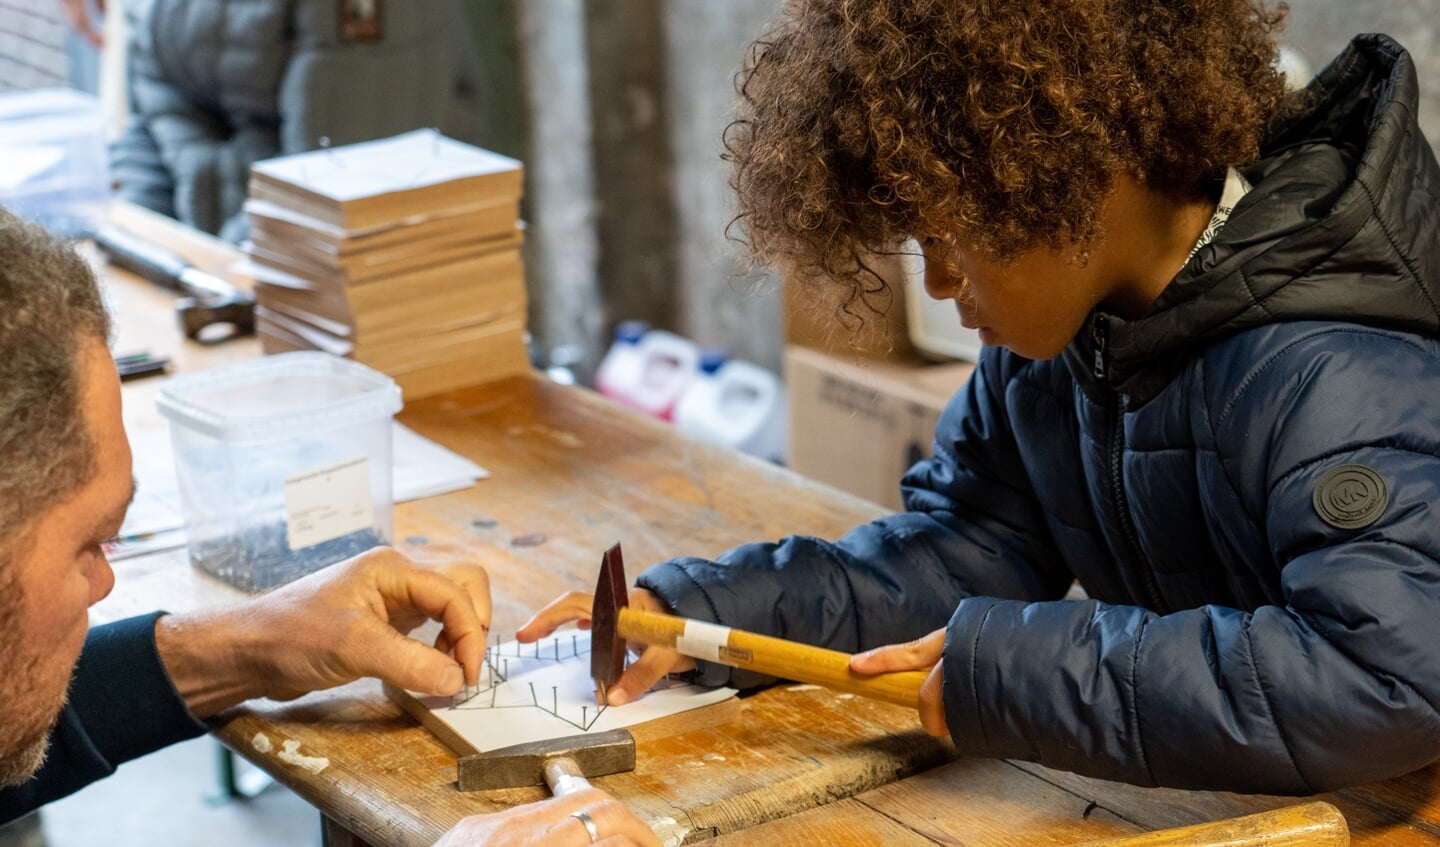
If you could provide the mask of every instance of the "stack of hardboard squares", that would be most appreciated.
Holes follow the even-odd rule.
[[[377,141],[314,151],[255,163],[246,205],[253,227],[248,251],[255,280],[257,328],[265,353],[316,349],[349,357],[392,376],[410,399],[527,371],[524,331],[526,308],[518,210],[523,170],[519,162],[424,130]]]

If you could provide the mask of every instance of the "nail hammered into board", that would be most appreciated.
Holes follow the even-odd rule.
[[[511,546],[521,548],[538,546],[545,543],[548,539],[546,535],[541,533],[535,533],[516,537],[511,540]]]

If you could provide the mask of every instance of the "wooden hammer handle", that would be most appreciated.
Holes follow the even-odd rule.
[[[924,671],[891,672],[867,676],[849,670],[850,654],[673,616],[653,613],[627,607],[620,609],[616,629],[621,638],[653,646],[670,647],[687,656],[864,696],[914,708],[918,707],[919,690],[928,674]]]
[[[575,760],[567,756],[556,756],[545,760],[543,767],[543,777],[555,796],[565,796],[587,790],[592,787]]]
[[[1079,847],[1302,847],[1347,847],[1351,841],[1346,821],[1338,809],[1329,803],[1316,801],[1236,818],[1106,840],[1087,842]]]

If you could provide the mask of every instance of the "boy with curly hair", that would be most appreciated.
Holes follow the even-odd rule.
[[[743,226],[757,258],[850,284],[853,299],[874,293],[866,257],[919,241],[931,296],[956,300],[960,320],[991,345],[936,427],[935,452],[902,480],[906,511],[857,528],[835,542],[800,537],[736,548],[713,561],[679,557],[640,576],[635,604],[852,652],[857,672],[931,668],[919,712],[929,731],[951,734],[961,754],[1013,758],[1134,784],[1303,795],[1406,773],[1440,757],[1440,353],[1440,169],[1416,122],[1416,72],[1404,49],[1383,35],[1360,36],[1299,95],[1285,95],[1271,34],[1281,17],[1246,0],[792,0],[781,23],[755,46],[742,76],[741,113],[728,138]],[[671,650],[649,649],[611,695],[628,701],[682,662]],[[528,638],[589,607],[575,597],[552,604],[521,632]],[[700,680],[744,686],[765,681],[701,662]],[[1076,579],[1090,599],[1065,599]]]

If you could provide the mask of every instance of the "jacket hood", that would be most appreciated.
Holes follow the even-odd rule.
[[[1277,120],[1262,146],[1262,158],[1243,171],[1253,186],[1211,244],[1201,249],[1160,296],[1149,316],[1134,322],[1096,312],[1064,355],[1081,384],[1096,382],[1096,339],[1103,331],[1109,342],[1104,376],[1133,406],[1144,402],[1167,383],[1199,349],[1241,331],[1281,321],[1334,319],[1440,337],[1440,167],[1416,120],[1418,90],[1414,62],[1401,46],[1382,34],[1358,36],[1305,90],[1310,105],[1297,115]]]

